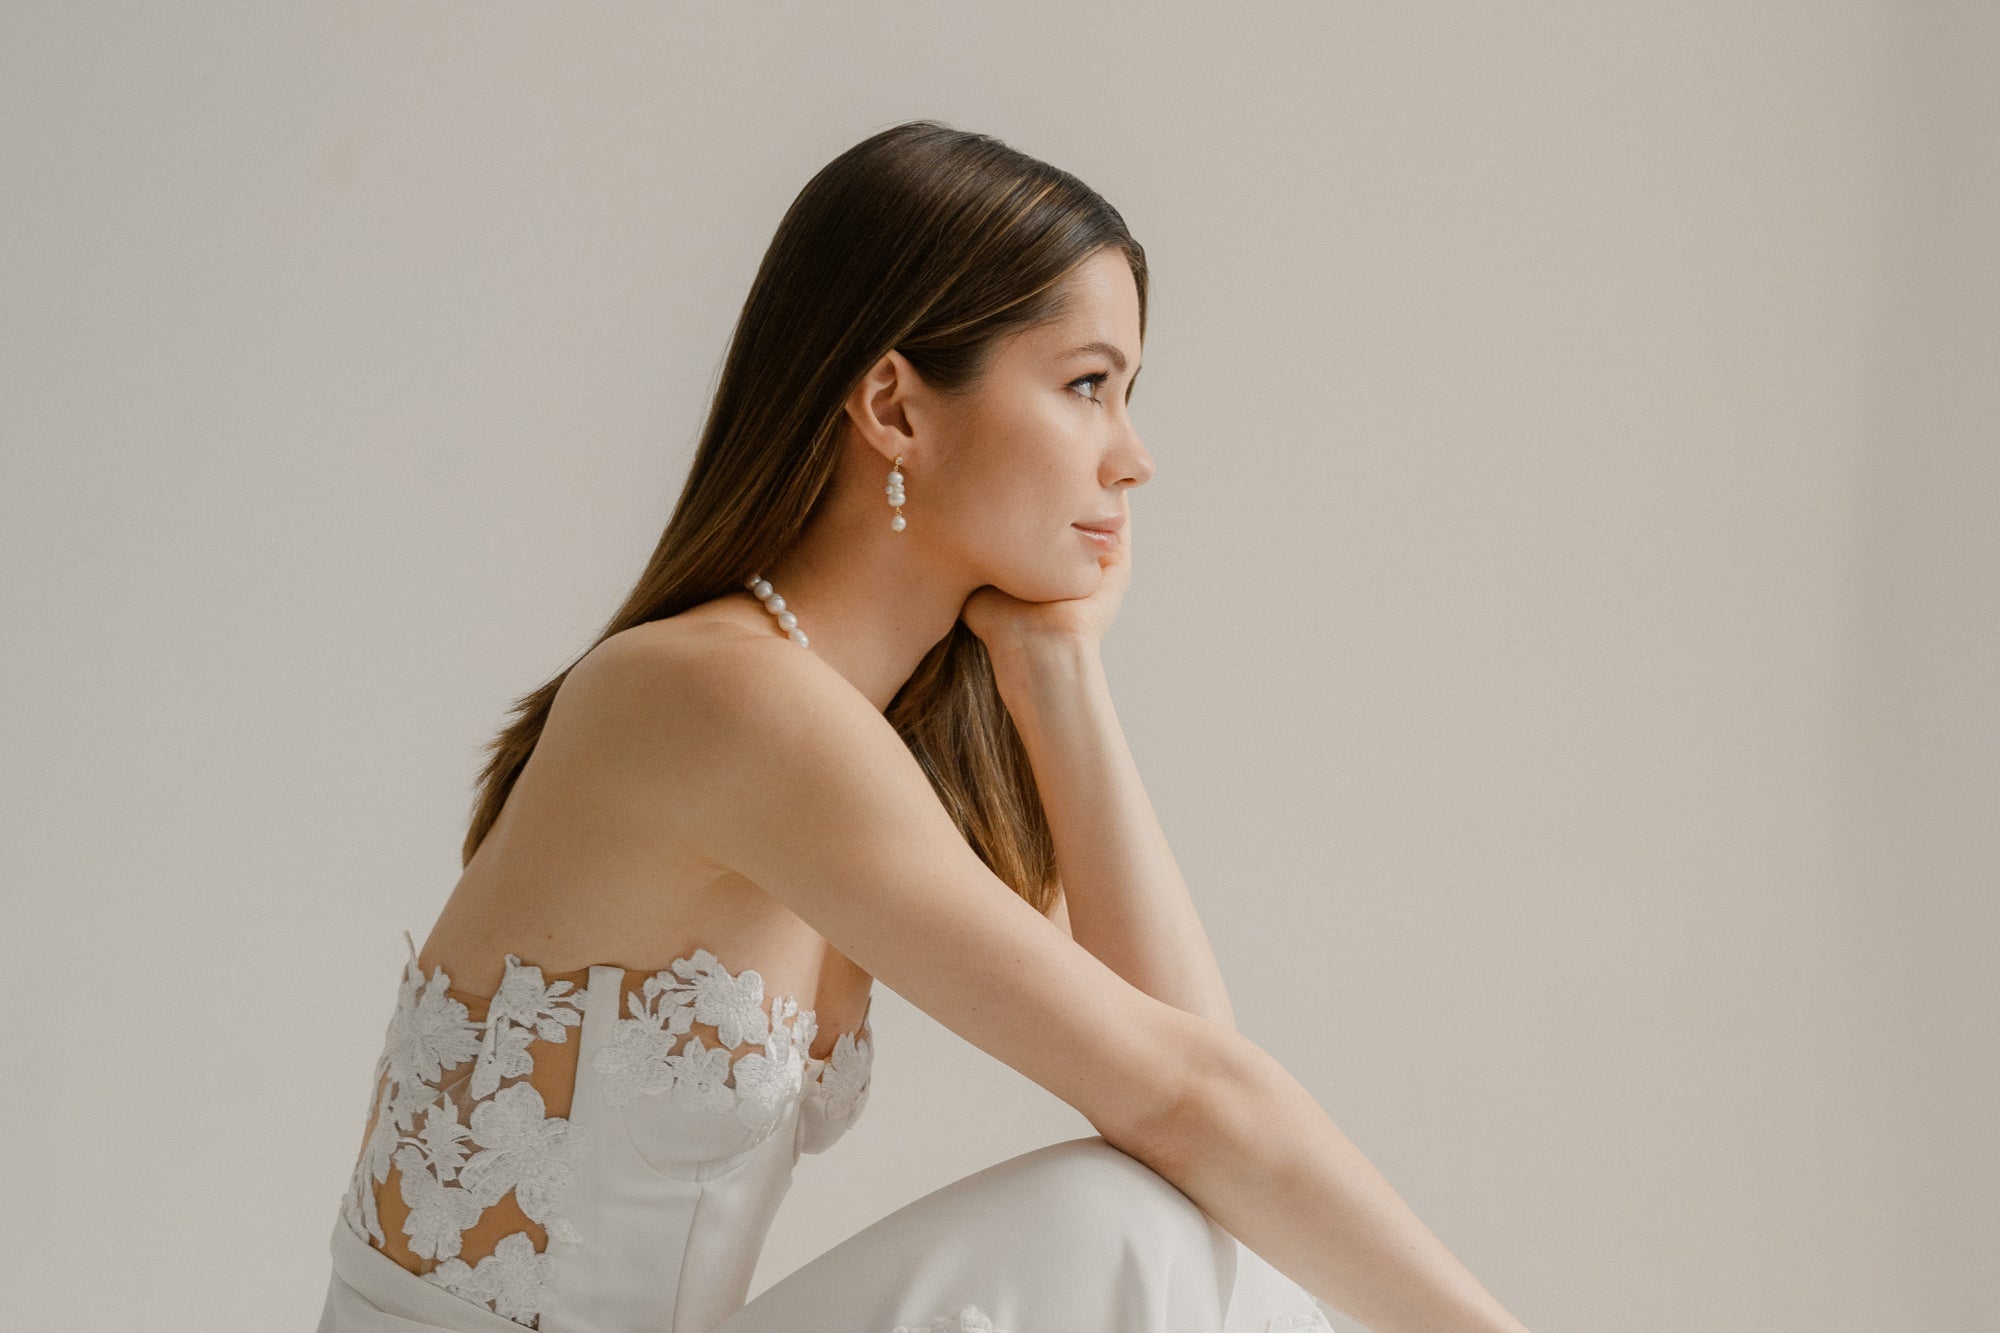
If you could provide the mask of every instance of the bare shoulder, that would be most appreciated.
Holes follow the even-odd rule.
[[[670,747],[651,751],[656,761],[670,753],[690,762],[763,734],[810,709],[809,718],[852,726],[876,722],[893,737],[893,731],[860,693],[822,659],[763,627],[751,628],[725,619],[682,616],[640,625],[605,639],[573,667],[556,702],[585,725],[625,737],[625,744]]]
[[[573,670],[578,724],[620,769],[617,780],[702,861],[750,882],[788,909],[852,963],[962,1037],[1074,1106],[1113,1144],[1141,1159],[1174,1141],[1180,1110],[1221,1085],[1230,1033],[1132,986],[999,879],[966,841],[907,744],[871,702],[824,660],[777,635],[757,635],[723,615],[612,638]]]
[[[769,757],[803,744],[823,755],[847,755],[855,765],[916,764],[898,735],[867,699],[825,661],[765,627],[691,613],[627,629],[602,641],[571,668],[551,710],[547,738],[572,754],[587,755],[592,784],[612,791],[682,852],[742,870],[714,855],[719,839],[712,797],[724,793],[755,800],[783,771]],[[841,773],[814,770],[837,781]]]

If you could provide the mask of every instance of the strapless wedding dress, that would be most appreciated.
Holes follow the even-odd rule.
[[[825,1151],[854,1123],[868,1099],[873,1048],[868,1012],[817,1059],[815,1015],[791,997],[767,996],[755,969],[732,970],[705,948],[650,973],[601,964],[553,976],[508,954],[500,989],[489,998],[456,989],[440,967],[425,978],[406,934],[409,955],[373,1083],[362,1148],[331,1233],[332,1272],[318,1333],[409,1333],[430,1328],[479,1333],[724,1333],[1264,1333],[1331,1329],[1321,1304],[1216,1224],[1166,1179],[1096,1135],[1050,1144],[953,1181],[866,1227],[745,1303],[756,1261],[800,1155]]]

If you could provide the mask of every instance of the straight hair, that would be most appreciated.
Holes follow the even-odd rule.
[[[804,530],[834,476],[846,400],[865,374],[892,348],[902,354],[929,387],[953,397],[975,394],[1003,340],[1064,316],[1065,278],[1106,246],[1123,252],[1137,285],[1141,338],[1147,321],[1147,271],[1144,252],[1112,205],[1077,178],[988,136],[922,118],[878,132],[829,161],[802,189],[781,219],[745,299],[684,487],[646,568],[595,641],[558,674],[514,703],[509,720],[488,745],[461,857],[469,865],[535,747],[561,685],[575,663],[610,636],[741,589],[750,573],[773,566]],[[1024,746],[1001,700],[985,645],[959,621],[924,657],[885,710],[965,839],[997,877],[1045,915],[1060,891],[1050,830]]]

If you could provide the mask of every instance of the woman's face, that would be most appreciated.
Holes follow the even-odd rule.
[[[1105,544],[1079,531],[1079,525],[1122,521],[1129,511],[1125,491],[1150,479],[1155,467],[1130,418],[1127,401],[1141,356],[1137,287],[1122,252],[1107,248],[1080,265],[1068,280],[1072,304],[1062,320],[1017,335],[1001,346],[979,391],[969,399],[953,400],[927,395],[915,419],[934,428],[923,432],[919,457],[905,459],[907,537],[921,530],[938,557],[960,567],[973,586],[990,584],[1019,599],[1039,601],[1085,596],[1097,587]]]

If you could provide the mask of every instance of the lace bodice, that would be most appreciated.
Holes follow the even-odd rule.
[[[867,1015],[821,1059],[809,1055],[818,1030],[814,1014],[789,996],[767,996],[757,970],[732,971],[705,948],[650,973],[598,965],[552,976],[509,953],[498,991],[489,998],[455,989],[440,966],[425,979],[408,933],[409,956],[379,1062],[362,1146],[342,1207],[353,1232],[415,1274],[530,1329],[551,1300],[552,1242],[590,1247],[606,1217],[572,1214],[570,1188],[581,1164],[603,1176],[614,1157],[626,1173],[652,1173],[707,1188],[756,1157],[766,1172],[788,1169],[799,1152],[823,1152],[849,1128],[867,1101],[873,1043]],[[774,1160],[767,1147],[782,1124],[794,1127],[790,1153]],[[608,1191],[593,1185],[585,1196],[604,1200]]]
[[[1175,1185],[1098,1135],[1047,1145],[968,1174],[876,1220],[747,1302],[752,1273],[801,1153],[825,1151],[855,1121],[867,1098],[872,1048],[867,1012],[814,1060],[814,1016],[787,996],[767,996],[757,971],[733,970],[702,948],[655,972],[601,964],[553,976],[511,954],[492,996],[455,989],[441,968],[424,977],[412,940],[374,1083],[361,1151],[329,1236],[333,1269],[317,1333],[377,1333],[381,1330],[568,1333],[1026,1333],[1056,1329],[1122,1329],[1135,1333],[1332,1333],[1313,1298],[1231,1235]]]

